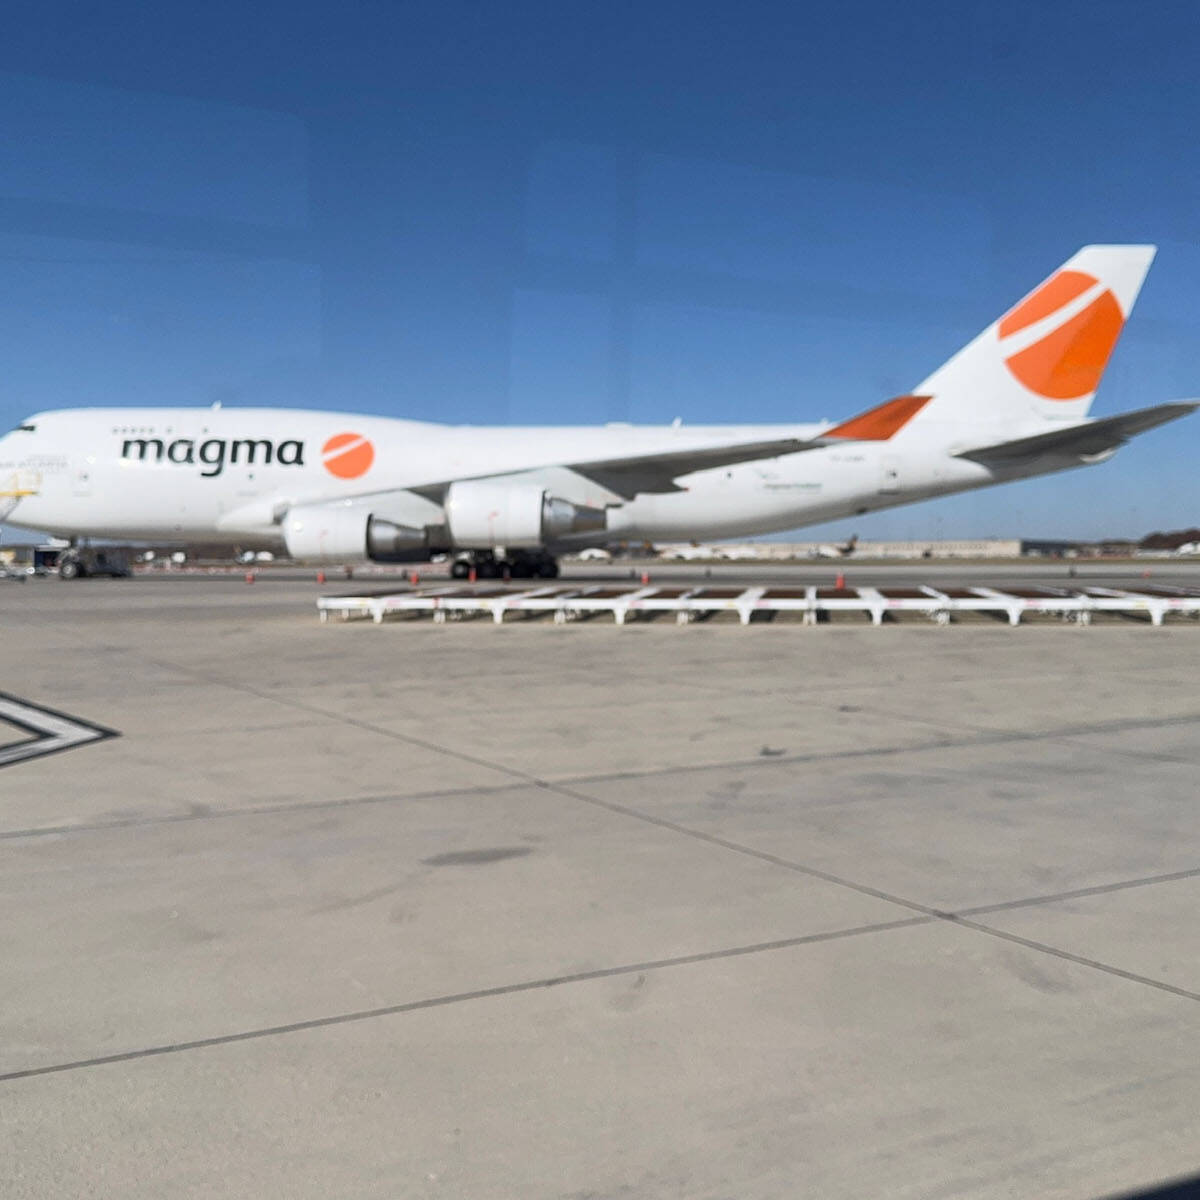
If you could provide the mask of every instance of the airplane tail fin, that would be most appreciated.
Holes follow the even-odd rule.
[[[917,387],[913,394],[932,398],[919,419],[946,423],[1021,424],[1036,426],[1041,421],[1081,420],[1086,416],[1114,346],[1130,314],[1157,248],[1147,245],[1087,245]]]

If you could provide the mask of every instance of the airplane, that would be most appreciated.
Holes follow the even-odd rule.
[[[848,557],[854,554],[857,548],[858,538],[856,534],[850,537],[845,543],[837,544],[819,544],[809,551],[810,557],[819,558],[837,558]]]
[[[96,537],[268,549],[312,563],[411,562],[446,553],[454,576],[556,577],[559,554],[618,541],[707,541],[787,530],[939,496],[1105,461],[1132,436],[1193,412],[1200,400],[1177,401],[1095,420],[1086,414],[1155,254],[1153,245],[1091,245],[1084,248],[911,391],[845,421],[785,425],[541,427],[459,426],[336,412],[258,408],[85,408],[37,413],[0,439],[0,520],[76,540]]]

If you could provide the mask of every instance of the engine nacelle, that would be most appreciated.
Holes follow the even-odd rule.
[[[453,483],[448,490],[444,504],[447,526],[454,546],[467,549],[540,547],[573,534],[603,531],[606,527],[606,510],[576,504],[550,495],[537,485],[480,480]]]
[[[429,549],[427,530],[400,525],[372,514],[363,507],[349,501],[292,507],[283,521],[283,532],[289,556],[299,560],[315,562],[351,562],[366,559],[382,562],[401,562],[423,557]]]

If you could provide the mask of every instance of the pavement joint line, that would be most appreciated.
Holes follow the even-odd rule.
[[[268,1038],[477,1001],[637,973],[705,963],[932,924],[955,925],[1185,999],[1200,1002],[1199,993],[977,922],[951,911],[929,909],[927,915],[668,958],[578,972],[417,1000],[209,1037],[140,1048],[122,1052],[0,1073],[0,1083],[12,1083],[27,1079]]]
[[[774,756],[768,761],[773,764],[803,763],[855,759],[906,753],[1036,741],[1045,741],[1139,729],[1200,724],[1200,712],[1153,718],[1125,718],[1082,725],[1071,725],[1050,730],[1006,730],[969,725],[960,726],[977,736],[967,739],[941,738],[915,746],[895,746]],[[435,753],[487,768],[533,784],[538,782],[535,777],[519,769],[468,754],[413,735],[390,729],[338,712],[268,692],[187,666],[145,656],[145,661],[270,701],[354,726],[363,730],[420,747]],[[629,777],[619,772],[608,776],[591,776],[582,781],[591,782]],[[756,757],[745,764],[763,765]],[[635,773],[632,778],[645,778],[647,773]],[[667,768],[668,772],[690,768]]]
[[[600,968],[433,997],[203,1038],[157,1045],[111,1054],[0,1073],[0,1083],[10,1083],[25,1079],[268,1038],[460,1004],[639,973],[724,960],[930,924],[932,917],[909,917],[896,920],[666,958]]]
[[[1148,727],[1157,728],[1200,723],[1200,714],[1177,714],[1157,720],[1142,718],[1127,718],[1120,721],[1102,722],[1096,727],[1066,727],[1060,730],[1047,731],[1044,735],[1045,740],[1077,748],[1082,737],[1123,732]],[[1009,732],[996,727],[952,720],[927,718],[879,707],[864,705],[857,708],[859,712],[919,726],[960,730],[977,734],[1001,734]],[[1195,760],[1179,755],[1105,745],[1100,749],[1100,753],[1141,761],[1151,761],[1196,766]],[[1085,747],[1094,752],[1096,747]]]
[[[996,739],[938,742],[870,748],[862,750],[733,759],[715,762],[657,767],[634,771],[602,772],[548,780],[487,760],[468,757],[447,747],[363,722],[349,721],[364,730],[421,747],[444,756],[459,758],[509,776],[509,782],[468,786],[396,795],[348,797],[198,812],[174,813],[68,825],[38,826],[14,830],[0,830],[0,840],[107,831],[153,825],[272,814],[480,794],[499,794],[522,785],[544,788],[641,781],[679,774],[693,774],[899,755],[999,743]],[[344,716],[314,708],[303,708],[315,715],[344,722]],[[293,706],[294,702],[267,696]]]
[[[1105,895],[1120,891],[1197,878],[1200,874],[1200,867],[1096,885],[1047,895],[1000,902],[955,910],[954,917],[962,918],[1062,902],[1094,896]]]
[[[91,834],[178,824],[290,814],[300,815],[308,811],[319,812],[338,809],[432,800],[475,795],[495,795],[514,790],[518,785],[513,782],[500,785],[449,789],[414,793],[344,797],[310,801],[281,803],[204,811],[192,811],[65,825],[37,827],[0,831],[0,841],[55,837],[80,834]]]
[[[180,664],[144,656],[144,660],[160,667],[166,667],[222,687],[241,692],[300,711],[318,715],[381,736],[425,749],[440,755],[489,769],[526,783],[536,783],[535,777],[517,768],[507,766],[412,735],[389,729],[342,712],[333,711],[282,695],[275,695],[241,682],[227,679]]]
[[[381,735],[494,770],[533,787],[542,789],[802,874],[920,913],[924,917],[940,920],[1024,944],[1034,949],[1185,997],[1200,1000],[1198,994],[1033,941],[1014,936],[953,914],[817,868],[808,866],[612,802],[593,797],[572,788],[541,779],[526,772],[357,719],[206,674],[180,665],[147,659],[152,662],[238,690],[367,730]],[[1013,731],[960,744],[991,744],[1037,740],[1054,740],[1066,736],[1138,728],[1195,723],[1200,717],[1187,715],[1157,719],[1132,718],[1055,731]],[[831,755],[771,758],[771,763],[798,762],[819,758],[856,757],[880,753],[893,754],[941,748],[934,746],[865,751]]]
[[[979,736],[957,740],[948,738],[908,745],[896,745],[848,750],[822,751],[718,762],[659,767],[637,771],[607,772],[567,778],[560,781],[565,784],[634,781],[669,774],[718,771],[728,769],[796,765],[908,754],[919,754],[937,750],[962,749],[1027,741],[1043,741],[1123,731],[1099,725],[1093,728],[1072,727],[1064,731],[1012,731],[979,729]],[[1138,720],[1129,724],[1127,728],[1156,728],[1171,724],[1200,724],[1200,714],[1157,720]]]
[[[1155,719],[1130,719],[1119,722],[1101,722],[1091,726],[1073,726],[1058,730],[1007,730],[968,726],[977,736],[961,739],[945,738],[915,744],[813,752],[707,763],[651,768],[639,771],[608,772],[568,778],[561,781],[565,785],[634,781],[672,774],[695,773],[744,768],[762,768],[790,764],[799,765],[926,753],[933,751],[975,748],[1033,741],[1053,741],[1139,729],[1200,724],[1200,713]],[[1122,753],[1105,747],[1100,753]],[[1193,765],[1189,760],[1179,759],[1185,765]]]
[[[929,906],[811,867],[801,864],[611,802],[536,777],[518,769],[499,764],[416,737],[281,696],[276,696],[245,685],[147,656],[145,661],[304,711],[315,713],[392,739],[498,771],[518,781],[646,823],[854,891],[922,914],[922,918],[953,924],[1159,990],[1179,997],[1200,1001],[1200,994],[1145,976],[979,923],[957,914]],[[403,1005],[335,1018],[324,1018],[294,1026],[283,1026],[264,1032],[251,1032],[165,1047],[10,1074],[0,1074],[0,1082],[84,1066],[93,1065],[269,1035],[410,1010],[414,1005]],[[1132,718],[1050,731],[999,731],[957,743],[963,746],[1058,740],[1067,737],[1140,728],[1195,724],[1200,716],[1182,714],[1158,719]],[[784,756],[771,759],[772,764],[914,752],[953,747],[955,743],[947,739],[932,745],[818,755]],[[460,995],[459,999],[472,999],[584,979],[624,973],[635,968],[611,968],[598,975],[591,973],[533,984],[515,985]],[[413,1003],[422,1008],[453,1002],[452,998]],[[683,961],[702,961],[711,955],[700,959],[672,960],[662,965],[679,965]],[[718,957],[751,951],[726,952]],[[804,938],[792,944],[800,944],[811,939]]]
[[[1134,717],[1098,722],[1087,725],[1070,725],[1048,730],[1014,730],[945,718],[929,718],[863,704],[855,709],[858,713],[885,717],[892,720],[918,725],[1014,740],[1068,741],[1075,738],[1140,730],[1147,728],[1177,727],[1200,723],[1200,713],[1184,713],[1154,718]],[[1136,757],[1147,756],[1149,752],[1123,750],[1105,746],[1103,753],[1124,754]],[[1172,759],[1176,761],[1190,762],[1185,759]]]
[[[702,765],[698,768],[666,768],[661,773],[673,773],[695,769],[727,769],[728,765],[800,764],[888,756],[900,754],[1056,739],[1137,729],[1200,723],[1200,713],[1158,718],[1128,718],[1082,726],[1069,726],[1054,730],[997,730],[968,726],[977,736],[967,739],[942,738],[914,746],[869,747],[860,749],[775,756],[767,760],[756,758],[734,764]],[[532,785],[542,786],[541,780],[525,771],[460,751],[414,735],[391,729],[345,714],[284,696],[275,695],[244,683],[146,655],[143,660],[156,666],[172,670],[297,710],[347,724],[365,731],[496,772]],[[651,777],[652,771],[579,777],[578,782],[599,782]]]
[[[301,710],[319,712],[328,717],[408,744],[415,745],[498,771],[533,787],[541,789],[703,842],[867,895],[928,916],[936,916],[938,912],[930,907],[842,877],[810,867],[660,818],[615,802],[605,801],[577,790],[547,781],[515,768],[492,763],[482,758],[446,748],[420,738],[390,730],[345,714],[332,713],[287,697],[274,697],[248,685],[221,680],[190,668],[176,666],[174,669]],[[163,667],[173,665],[147,657],[147,661]]]
[[[944,919],[945,923],[959,926],[1003,940],[1128,981],[1134,982],[1178,997],[1200,1002],[1200,993],[1160,980],[1056,947],[948,912]]]
[[[610,802],[574,792],[576,798],[703,841],[745,855],[905,908],[946,924],[951,924],[1022,945],[1031,949],[1184,998],[1200,1001],[1200,994],[1183,988],[1030,939],[1024,938],[969,919],[966,913],[936,908],[862,883],[699,831]],[[1128,881],[1123,884],[1084,889],[1085,893],[1094,894],[1136,885]],[[1173,873],[1168,879],[1200,875],[1199,869]],[[1005,908],[1017,908],[1019,904],[1010,901]],[[1046,903],[1050,900],[1031,900],[1029,904]],[[1167,878],[1160,877],[1148,882],[1166,882]],[[566,794],[565,789],[558,788],[559,793]]]
[[[548,781],[522,771],[338,713],[332,712],[158,660],[149,660],[251,694],[425,748],[509,775],[514,781],[570,798],[796,872],[940,919],[1034,905],[1200,875],[1200,870],[1179,872],[1053,895],[1028,898],[964,910],[957,915],[797,862],[579,791],[574,784],[643,779],[659,775],[765,765],[760,758],[722,763],[578,777],[565,781]],[[46,827],[15,831],[0,831],[0,841],[83,832],[97,832],[145,825],[183,823],[212,819],[262,815],[429,799],[456,795],[495,794],[510,790],[514,784],[452,789],[403,796],[361,797],[213,812],[173,814],[154,818],[76,826]],[[1161,721],[1134,719],[1103,723],[1107,728],[1192,723],[1200,718],[1183,715]],[[888,748],[849,752],[850,756],[914,752],[943,747],[939,746]],[[1003,736],[1016,740],[1054,738],[1054,733],[1020,732]],[[828,756],[787,756],[766,760],[773,764],[808,761],[815,757],[845,757],[837,754]]]
[[[1070,734],[1061,739],[1062,744],[1085,749],[1093,753],[1098,753],[1137,762],[1149,762],[1194,767],[1198,765],[1197,760],[1182,755],[1107,745],[1103,747],[1090,746],[1079,740],[1084,734]],[[1162,724],[1170,724],[1169,721]]]
[[[681,774],[693,774],[917,754],[1033,740],[1051,741],[1117,731],[1107,723],[1090,728],[1076,727],[1063,731],[995,731],[971,738],[838,751],[725,760],[717,762],[663,766],[630,771],[599,772],[548,781],[489,760],[468,756],[436,743],[280,697],[275,697],[212,677],[208,681],[244,691],[264,699],[273,700],[316,716],[350,723],[369,732],[418,746],[440,755],[453,757],[508,775],[512,782],[434,790],[402,795],[347,797],[325,800],[258,806],[198,813],[180,813],[68,825],[38,826],[15,830],[0,830],[0,840],[104,831],[148,825],[260,815],[466,795],[500,793],[522,783],[539,787],[633,782]],[[1133,720],[1119,724],[1126,729],[1145,728],[1200,723],[1200,714],[1151,720]],[[1188,759],[1104,747],[1102,752],[1144,760],[1193,765]]]
[[[937,909],[853,880],[703,831],[614,802],[591,796],[579,791],[548,783],[540,783],[540,787],[558,794],[680,835],[842,887],[919,913],[927,917],[937,918],[943,915]]]

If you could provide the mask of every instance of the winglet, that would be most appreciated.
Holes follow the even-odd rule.
[[[909,395],[894,398],[827,431],[823,436],[853,440],[874,441],[888,440],[915,416],[930,400],[930,396]]]

